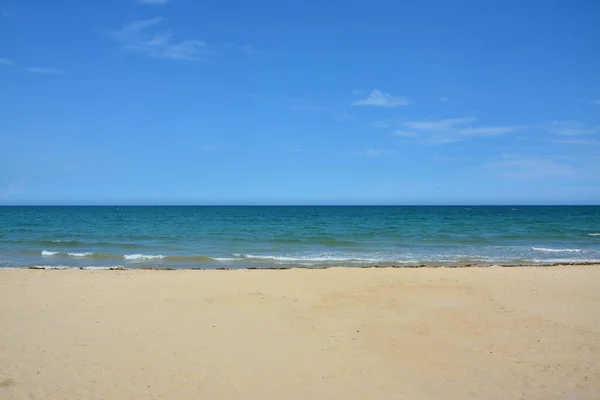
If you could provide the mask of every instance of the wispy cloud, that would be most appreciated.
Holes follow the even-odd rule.
[[[497,175],[503,178],[512,179],[538,179],[568,177],[575,174],[577,171],[574,167],[555,158],[547,158],[525,157],[518,155],[502,154],[501,160],[483,164],[484,167],[494,170]]]
[[[581,123],[576,121],[554,121],[547,125],[547,130],[552,133],[562,135],[569,136],[573,136],[588,135],[600,132],[600,124],[592,127],[588,127]]]
[[[395,97],[387,93],[384,93],[376,89],[375,88],[364,100],[357,100],[352,103],[353,106],[368,106],[387,107],[404,106],[409,104],[408,99],[401,97]]]
[[[377,129],[388,129],[392,128],[397,125],[399,123],[395,120],[377,120],[370,123],[370,127]]]
[[[118,33],[122,34],[122,35],[126,36],[130,34],[140,32],[157,25],[163,22],[165,20],[161,17],[155,17],[155,18],[144,20],[135,20],[124,26]]]
[[[525,128],[522,126],[481,126],[475,125],[477,119],[468,117],[461,118],[451,118],[436,120],[413,121],[397,122],[393,124],[396,128],[392,133],[393,135],[403,137],[421,138],[424,143],[435,144],[441,144],[476,138],[502,135]]]
[[[502,135],[524,128],[520,126],[493,126],[491,127],[482,127],[468,128],[459,130],[460,135],[464,137],[473,136],[491,136]]]
[[[354,157],[359,157],[376,158],[385,156],[389,156],[395,154],[394,150],[388,149],[365,149],[367,150],[363,150],[350,153],[347,155]]]
[[[592,100],[591,102],[592,104],[600,106],[600,99],[598,100]]]
[[[473,118],[449,118],[451,119],[446,119],[426,121],[417,121],[407,122],[403,124],[410,129],[418,131],[437,132],[447,131],[453,129],[458,126],[464,125],[476,120]]]
[[[0,65],[11,66],[15,64],[11,59],[5,58],[0,58]]]
[[[418,133],[413,131],[399,130],[394,130],[392,133],[392,135],[404,137],[416,137],[420,135]]]
[[[584,145],[587,146],[600,146],[600,140],[586,139],[562,139],[560,140],[555,140],[552,142],[559,144]]]
[[[48,67],[31,67],[29,68],[25,68],[25,71],[34,73],[43,74],[66,74],[67,72],[66,70]]]
[[[170,0],[135,0],[136,2],[144,4],[155,5],[163,5],[167,4]]]
[[[211,151],[217,149],[217,146],[213,145],[205,145],[200,148],[204,151]]]
[[[124,49],[151,57],[156,58],[187,60],[194,60],[206,58],[214,53],[212,49],[206,42],[196,39],[192,39],[176,41],[172,40],[170,31],[157,29],[165,20],[161,17],[152,18],[152,19],[132,21],[111,34],[115,40],[119,41]]]
[[[450,162],[461,162],[470,161],[471,159],[470,157],[456,156],[439,156],[432,158],[433,162],[439,163]]]

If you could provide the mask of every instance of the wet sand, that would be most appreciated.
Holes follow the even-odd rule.
[[[388,268],[307,270],[165,271],[0,270],[0,399],[437,399],[600,399],[600,266],[547,267],[429,268],[407,269]]]

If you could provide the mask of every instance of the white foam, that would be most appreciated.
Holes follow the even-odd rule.
[[[374,258],[347,257],[331,256],[300,256],[296,257],[284,256],[276,256],[264,255],[264,256],[248,254],[234,254],[234,256],[252,260],[267,260],[283,262],[294,262],[298,263],[311,262],[317,263],[332,262],[346,262],[351,263],[374,262],[381,262],[386,260]]]
[[[123,259],[129,261],[136,261],[153,260],[157,260],[166,258],[166,256],[162,255],[155,255],[135,254],[131,254],[129,255],[125,255],[124,254]]]
[[[544,264],[545,263],[575,263],[573,264],[580,263],[600,263],[600,259],[582,259],[562,258],[554,258],[550,259],[532,259],[531,262]]]
[[[588,236],[600,236],[600,233],[588,233]]]
[[[121,269],[125,269],[125,267],[121,265],[107,266],[77,266],[55,265],[35,265],[31,266],[26,266],[25,268],[35,269],[54,270],[75,270],[79,269],[88,270],[100,270]],[[15,267],[18,268],[24,268],[22,267]]]
[[[545,252],[583,252],[586,250],[578,249],[560,249],[546,248],[542,248],[532,247],[532,250],[536,251]]]
[[[73,257],[88,257],[93,255],[95,253],[90,252],[78,253],[70,252],[66,255]]]
[[[215,258],[213,258],[213,260],[223,262],[234,261],[237,259],[235,258],[219,257]]]
[[[59,254],[59,252],[55,252],[43,250],[41,253],[42,256],[54,256]]]

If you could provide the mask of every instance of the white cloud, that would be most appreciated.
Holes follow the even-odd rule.
[[[11,66],[15,64],[11,59],[5,58],[0,58],[0,65]]]
[[[167,4],[170,0],[134,0],[137,1],[139,3],[153,5],[163,5]]]
[[[600,132],[600,125],[592,127],[587,127],[583,124],[579,122],[575,121],[554,121],[549,124],[548,125],[547,129],[549,132],[561,135],[570,136],[588,135]]]
[[[28,68],[25,68],[26,71],[34,73],[45,74],[66,74],[66,71],[62,69],[53,68],[45,67],[32,67]]]
[[[390,107],[409,105],[408,99],[399,97],[395,97],[387,93],[384,93],[376,89],[368,95],[366,99],[353,101],[352,105],[357,106],[367,106]]]
[[[458,130],[461,136],[492,136],[501,135],[515,131],[524,128],[521,126],[498,126],[494,127],[488,127],[470,128]]]
[[[493,170],[501,177],[511,179],[533,179],[556,178],[571,176],[577,172],[575,168],[570,165],[558,161],[557,159],[545,158],[525,157],[517,155],[502,154],[502,160],[493,162],[486,163],[482,166]]]
[[[139,20],[131,22],[112,34],[113,38],[121,43],[125,49],[154,58],[189,60],[201,59],[213,54],[211,47],[203,41],[195,39],[191,39],[179,41],[173,41],[171,32],[166,30],[158,31],[156,29],[164,20],[161,16],[146,20]]]
[[[396,136],[413,137],[421,137],[424,143],[433,144],[442,144],[455,142],[480,137],[485,137],[502,135],[525,128],[522,126],[472,126],[476,122],[476,118],[465,117],[461,118],[450,118],[438,120],[412,121],[397,123],[398,128],[391,133]]]

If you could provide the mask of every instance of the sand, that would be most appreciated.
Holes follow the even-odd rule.
[[[564,267],[372,269],[193,271],[82,271],[0,270],[0,399],[438,399],[600,399],[600,266],[568,266]]]

